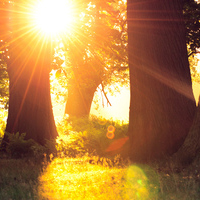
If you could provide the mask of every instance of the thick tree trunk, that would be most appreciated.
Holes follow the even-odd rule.
[[[33,139],[37,142],[43,145],[46,143],[46,140],[54,139],[58,136],[53,115],[52,108],[50,93],[49,71],[51,63],[51,59],[50,55],[45,52],[35,55],[31,55],[32,51],[26,48],[19,51],[18,47],[14,51],[19,53],[19,57],[15,52],[11,61],[8,65],[8,69],[10,84],[9,109],[6,130],[6,132],[13,133],[19,132],[20,133],[26,133],[26,139]],[[24,52],[29,52],[27,57]]]
[[[93,84],[84,85],[86,84],[81,84],[74,80],[71,80],[68,89],[68,94],[66,106],[65,111],[66,115],[67,114],[71,117],[85,117],[89,116],[92,103],[95,91],[98,86],[98,84],[92,85]]]
[[[188,133],[192,124],[196,107],[193,95],[189,66],[187,58],[187,52],[184,25],[182,15],[182,0],[157,0],[153,1],[149,0],[128,0],[128,28],[129,50],[129,64],[130,70],[131,92],[129,131],[131,151],[131,159],[134,161],[145,162],[162,156],[165,154],[172,154],[180,147]]]
[[[183,167],[184,167],[190,164],[195,158],[200,151],[200,100],[199,102],[195,118],[194,119],[193,126],[192,126],[190,131],[183,144],[179,150],[173,155],[171,159],[182,166]]]
[[[13,133],[19,132],[20,133],[26,133],[26,139],[33,139],[37,142],[43,145],[46,143],[46,140],[54,139],[58,136],[53,115],[50,93],[50,83],[49,76],[52,54],[52,48],[50,40],[44,37],[37,32],[30,32],[31,28],[27,21],[28,16],[23,12],[15,12],[13,18],[14,21],[13,26],[13,40],[9,50],[10,60],[8,63],[8,72],[10,84],[9,87],[9,107],[6,132]],[[8,139],[5,135],[2,145],[5,146]],[[24,7],[19,5],[19,9],[23,9]]]
[[[6,132],[13,133],[19,132],[20,133],[26,133],[26,139],[32,138],[37,142],[44,145],[47,140],[54,139],[57,135],[52,109],[50,94],[49,72],[49,68],[51,64],[51,57],[44,58],[48,55],[42,54],[44,55],[39,55],[39,61],[35,58],[31,58],[27,61],[23,60],[19,60],[11,63],[9,66],[10,94],[9,101],[9,109],[6,130]]]

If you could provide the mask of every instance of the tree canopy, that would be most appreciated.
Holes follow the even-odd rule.
[[[190,52],[189,51],[189,56],[198,52],[200,53],[200,51],[198,50],[200,47],[200,20],[199,22],[200,16],[200,4],[193,0],[184,0],[184,5],[183,10],[184,18],[186,29],[186,43],[188,44]]]

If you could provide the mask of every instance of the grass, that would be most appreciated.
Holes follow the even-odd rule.
[[[80,200],[84,199],[99,200],[131,200],[129,199],[138,200],[155,200],[169,199],[182,200],[199,200],[200,188],[199,161],[197,161],[191,166],[180,173],[174,173],[171,167],[170,173],[159,168],[159,163],[155,163],[151,165],[134,165],[126,163],[116,164],[110,165],[107,158],[103,162],[99,163],[93,157],[94,163],[90,162],[91,157],[72,158],[60,157],[52,158],[49,162],[44,158],[43,162],[37,162],[31,159],[13,159],[0,157],[0,199],[19,200],[30,200],[34,199],[43,200]]]
[[[25,160],[18,159],[20,160],[18,160],[1,158],[0,161],[0,199],[4,200],[18,200],[22,199],[26,200],[31,199],[35,199],[35,198],[37,194],[38,178],[41,172],[42,172],[41,167],[41,165],[36,164],[32,162],[28,162]]]
[[[40,181],[39,194],[46,199],[113,199],[117,197],[118,200],[122,189],[120,184],[124,173],[124,169],[120,168],[109,168],[106,166],[91,164],[86,160],[72,158],[74,159],[55,159],[47,168],[44,174],[40,177]]]
[[[199,157],[187,168],[181,171],[177,170],[175,164],[169,161],[153,163],[148,165],[135,165],[130,163],[125,155],[126,151],[122,147],[119,152],[122,154],[115,154],[118,152],[112,144],[119,145],[115,141],[122,141],[121,139],[126,138],[127,125],[93,118],[89,121],[85,119],[68,121],[63,121],[58,127],[60,137],[57,142],[57,152],[49,156],[44,153],[44,148],[38,146],[34,146],[33,152],[35,156],[31,157],[29,156],[14,158],[10,155],[0,153],[0,200],[85,200],[167,200],[171,199],[178,200],[198,200],[200,195],[200,159]],[[114,139],[107,138],[107,130],[110,125],[114,127]],[[114,148],[113,155],[107,154],[106,149],[110,148],[110,144]],[[24,144],[24,140],[21,138],[13,139],[16,144]],[[16,151],[16,145],[9,146]]]

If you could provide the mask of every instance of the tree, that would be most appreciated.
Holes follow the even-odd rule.
[[[199,74],[195,66],[197,66],[198,60],[196,56],[199,52],[200,53],[199,49],[200,47],[200,24],[199,20],[200,16],[200,4],[193,0],[184,0],[183,14],[186,28],[186,41],[188,49],[188,58],[189,60],[191,73],[192,81],[199,82]]]
[[[184,0],[184,4],[183,11],[184,18],[186,29],[186,41],[189,47],[190,52],[189,55],[189,56],[194,54],[198,52],[200,53],[198,50],[200,47],[200,20],[199,22],[200,14],[200,4],[193,0]]]
[[[7,66],[6,61],[8,57],[8,50],[6,41],[8,38],[7,39],[8,33],[8,25],[6,21],[7,15],[8,15],[5,9],[0,9],[0,31],[1,35],[0,42],[0,102],[6,109],[8,102],[8,81]],[[5,2],[0,1],[0,6],[5,8],[9,5]]]
[[[4,108],[7,108],[8,100],[8,87],[9,83],[8,79],[7,68],[6,59],[7,55],[6,54],[7,48],[2,48],[0,51],[0,104],[4,106]],[[0,42],[0,46],[5,46],[5,43],[2,39]]]
[[[127,43],[126,20],[125,13],[126,9],[125,4],[119,1],[98,1],[94,0],[89,3],[84,0],[81,17],[77,21],[79,20],[79,24],[75,26],[76,32],[75,37],[69,36],[70,40],[63,40],[66,52],[66,65],[59,71],[63,71],[66,75],[68,92],[67,94],[66,113],[72,116],[80,117],[89,115],[90,109],[95,91],[99,85],[102,85],[102,90],[104,94],[106,93],[104,88],[117,80],[123,82],[128,81],[127,64]]]
[[[146,162],[153,159],[161,157],[167,154],[171,154],[178,150],[188,133],[192,124],[196,108],[192,90],[191,78],[187,56],[185,29],[183,18],[183,0],[157,0],[153,1],[147,0],[128,0],[127,5],[128,29],[129,59],[131,94],[129,127],[130,145],[131,146],[130,153],[132,160],[138,162]]]
[[[71,41],[66,40],[65,47],[67,58],[66,67],[61,68],[56,68],[60,75],[60,71],[64,72],[66,78],[62,77],[60,82],[61,84],[65,83],[65,87],[67,86],[68,93],[67,94],[66,113],[73,116],[80,116],[89,115],[91,105],[94,93],[99,85],[102,84],[103,88],[102,92],[105,94],[107,92],[110,85],[117,81],[122,82],[127,79],[127,34],[126,11],[126,3],[123,1],[102,1],[98,4],[95,0],[89,3],[85,1],[82,6],[83,16],[76,21],[80,20],[81,24],[77,25],[76,30],[76,38],[69,37]],[[189,54],[194,53],[193,47],[198,47],[198,32],[199,26],[198,20],[199,6],[191,0],[192,1],[185,1],[183,10],[185,25],[187,29],[187,43],[190,50]]]
[[[51,63],[52,51],[52,45],[49,38],[43,38],[38,32],[34,32],[35,28],[30,25],[29,18],[29,1],[19,1],[13,5],[10,4],[10,10],[14,11],[9,13],[11,24],[11,34],[12,40],[9,45],[9,54],[10,58],[7,62],[9,79],[9,106],[7,123],[6,128],[6,132],[13,133],[26,133],[26,139],[33,139],[37,142],[43,145],[46,143],[46,140],[55,139],[57,136],[57,132],[54,120],[50,96],[50,88],[49,75]],[[5,148],[8,139],[5,134],[1,147]]]

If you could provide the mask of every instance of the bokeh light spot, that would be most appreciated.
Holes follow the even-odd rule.
[[[115,127],[113,125],[109,125],[111,126],[108,126],[107,131],[110,133],[114,133],[115,131]]]
[[[114,132],[107,132],[106,136],[107,136],[108,139],[113,139],[115,136]]]
[[[101,125],[105,125],[107,123],[106,119],[102,118],[99,118],[98,123]]]
[[[139,185],[142,185],[142,180],[141,179],[137,181]]]
[[[125,186],[123,191],[123,195],[124,199],[131,199],[138,200],[142,199],[143,200],[156,199],[157,195],[158,195],[159,185],[159,184],[156,173],[151,169],[150,168],[145,166],[144,169],[139,167],[139,166],[138,166],[133,165],[129,166],[126,173],[126,177]]]

